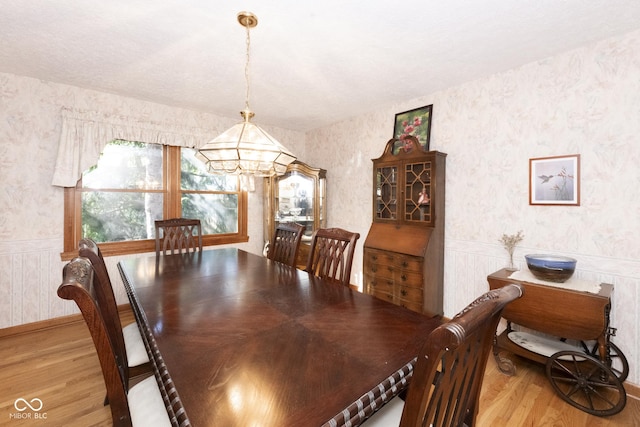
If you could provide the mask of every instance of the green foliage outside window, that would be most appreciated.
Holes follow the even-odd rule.
[[[211,174],[206,171],[202,162],[195,158],[195,150],[183,147],[181,158],[181,187],[182,191],[181,202],[183,217],[202,219],[203,234],[234,233],[238,231],[238,223],[237,219],[238,211],[237,178],[233,176]],[[203,191],[215,191],[220,193],[200,193]]]
[[[164,204],[168,203],[163,175],[163,149],[162,145],[116,140],[107,145],[97,165],[83,174],[82,189],[82,234],[99,242],[112,242],[155,239],[154,221],[163,217]],[[238,185],[236,176],[215,175],[207,173],[201,162],[194,157],[194,149],[182,148],[180,164],[181,168],[180,183],[175,187],[180,189],[180,201],[182,212],[177,216],[202,219],[203,234],[237,233],[238,229]]]

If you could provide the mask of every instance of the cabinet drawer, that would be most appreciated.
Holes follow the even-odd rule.
[[[403,286],[397,286],[396,297],[400,300],[410,302],[417,302],[421,304],[423,300],[423,295],[422,288]]]
[[[401,286],[408,286],[416,288],[416,287],[422,289],[423,285],[423,277],[421,272],[399,271],[394,274],[395,283]]]
[[[421,272],[423,268],[423,259],[406,255],[398,255],[396,258],[395,263],[398,267],[405,271]]]
[[[365,288],[367,293],[384,292],[393,295],[394,285],[393,280],[387,278],[383,278],[376,276],[367,274],[364,278],[365,280]]]
[[[388,266],[390,265],[394,265],[395,257],[393,252],[381,251],[379,250],[366,248],[364,256],[364,264],[375,265],[379,266],[384,265]]]
[[[394,298],[392,294],[383,292],[374,291],[370,294],[377,298],[398,305],[394,300]]]
[[[423,312],[422,302],[418,302],[404,301],[400,300],[396,302],[396,306],[397,305],[404,307],[408,309],[416,312],[421,313]]]
[[[369,264],[371,265],[366,265],[363,273],[382,278],[386,278],[392,280],[394,279],[394,271],[395,271],[394,267],[390,265],[374,264]]]
[[[382,268],[383,266],[387,266],[391,267],[395,270],[405,270],[418,272],[422,271],[423,263],[423,258],[402,254],[366,248],[365,250],[364,261],[364,266],[378,266],[378,268]]]

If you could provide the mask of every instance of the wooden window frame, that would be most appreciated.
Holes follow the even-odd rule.
[[[164,218],[173,218],[181,216],[181,202],[180,173],[181,169],[180,154],[181,146],[164,146],[163,147],[163,168],[164,190],[156,190],[164,194],[163,214]],[[65,188],[64,193],[64,251],[61,255],[62,260],[69,260],[78,255],[78,243],[82,238],[82,199],[81,179],[75,187]],[[248,198],[247,191],[241,190],[238,194],[238,233],[231,233],[203,235],[203,246],[209,246],[248,242]],[[151,252],[155,252],[155,239],[150,239],[142,240],[99,243],[100,249],[104,256],[110,256]],[[192,194],[198,191],[187,191]]]

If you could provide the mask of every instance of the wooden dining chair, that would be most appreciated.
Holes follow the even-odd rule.
[[[279,223],[276,229],[272,240],[269,245],[268,249],[267,258],[288,265],[295,267],[296,265],[296,260],[301,240],[305,227],[302,225],[295,223]]]
[[[91,262],[95,277],[94,284],[97,303],[103,315],[108,334],[116,349],[115,353],[119,364],[122,364],[128,384],[128,379],[141,375],[148,375],[152,373],[151,364],[141,335],[136,322],[131,323],[123,327],[120,318],[112,285],[103,256],[97,244],[91,239],[85,238],[79,241],[79,256],[86,258]]]
[[[487,360],[491,351],[495,332],[503,310],[508,303],[522,296],[523,288],[517,284],[511,284],[499,289],[487,292],[473,302],[449,321],[440,326],[430,333],[418,356],[406,397],[406,403],[399,397],[395,397],[364,423],[365,427],[384,427],[395,426],[406,427],[429,426],[444,427],[474,426],[478,411],[478,403]]]
[[[346,286],[349,286],[351,270],[356,243],[360,236],[359,233],[355,233],[339,228],[330,228],[326,229],[319,229],[315,231],[312,237],[309,255],[305,270],[319,277],[339,282]]]
[[[201,222],[199,219],[177,218],[172,219],[162,220],[155,220],[155,248],[157,257],[163,254],[172,253],[194,252],[197,250],[201,252],[203,247]]]
[[[148,377],[131,388],[127,388],[127,379],[117,358],[116,349],[110,338],[104,315],[99,306],[96,296],[96,288],[94,284],[94,270],[89,259],[78,257],[68,263],[63,270],[63,280],[57,291],[58,296],[63,299],[75,301],[83,316],[95,346],[102,371],[105,384],[114,426],[172,426],[171,420],[175,419],[165,405],[160,388],[154,376]]]

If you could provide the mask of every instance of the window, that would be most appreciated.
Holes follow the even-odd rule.
[[[188,148],[118,140],[107,145],[96,166],[85,172],[76,187],[65,189],[65,259],[77,255],[77,245],[80,238],[88,237],[99,243],[104,255],[111,255],[154,251],[155,233],[154,221],[158,219],[179,217],[200,218],[202,222],[204,245],[244,242],[248,241],[247,228],[247,194],[240,190],[238,177],[231,175],[216,175],[207,173],[204,166],[195,156],[195,150]]]

